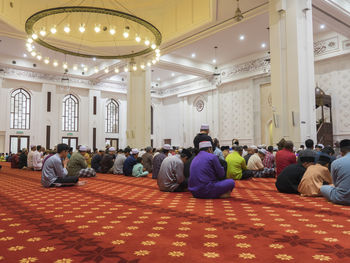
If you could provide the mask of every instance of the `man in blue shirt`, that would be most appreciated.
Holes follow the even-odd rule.
[[[48,159],[44,164],[42,171],[42,175],[41,182],[44,187],[61,186],[75,185],[79,180],[79,176],[67,176],[68,172],[66,168],[69,160],[67,157],[69,148],[67,144],[57,144],[57,153]]]
[[[340,142],[340,147],[341,153],[343,157],[334,161],[331,168],[331,173],[334,186],[332,185],[323,185],[320,190],[323,196],[327,198],[330,201],[337,204],[350,205],[350,140],[346,139]]]
[[[137,165],[137,158],[139,153],[138,149],[132,149],[129,156],[126,159],[123,166],[123,172],[125,176],[132,176],[132,173],[133,167],[136,163]]]

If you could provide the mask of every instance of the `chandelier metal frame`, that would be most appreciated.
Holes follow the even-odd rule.
[[[115,10],[103,8],[94,7],[86,6],[69,6],[65,7],[60,7],[42,10],[34,14],[27,19],[25,25],[25,29],[26,33],[30,36],[35,32],[33,28],[36,22],[48,16],[65,13],[90,13],[103,14],[120,17],[124,19],[132,21],[144,27],[150,31],[154,35],[155,39],[154,43],[158,46],[160,46],[162,40],[162,36],[160,31],[153,25],[147,21],[143,19],[133,15],[123,12]],[[60,48],[50,44],[39,37],[33,41],[47,48],[64,54],[69,55],[88,58],[109,59],[125,59],[137,57],[153,52],[154,50],[150,47],[147,48],[135,53],[131,53],[120,55],[107,56],[92,54],[87,54],[75,52],[68,50]]]

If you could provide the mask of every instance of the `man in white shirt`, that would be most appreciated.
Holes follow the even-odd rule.
[[[36,149],[33,154],[33,167],[35,171],[41,171],[42,167],[42,160],[40,151],[41,147],[39,144],[36,148]]]

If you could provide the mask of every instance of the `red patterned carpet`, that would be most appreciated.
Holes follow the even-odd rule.
[[[86,186],[44,189],[40,184],[40,173],[23,171],[3,167],[0,174],[0,262],[159,262],[340,262],[345,263],[350,261],[350,207],[337,206],[327,202],[322,198],[305,198],[295,195],[287,195],[276,192],[273,179],[256,179],[249,181],[239,181],[230,199],[222,200],[205,200],[195,199],[188,193],[163,193],[158,191],[155,180],[147,178],[134,178],[110,175],[100,175],[96,178],[88,179]]]

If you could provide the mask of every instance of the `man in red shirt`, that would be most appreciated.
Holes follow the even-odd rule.
[[[283,170],[283,169],[292,164],[296,163],[296,156],[293,152],[293,148],[294,146],[292,141],[286,141],[283,149],[277,152],[276,157],[276,171],[277,177]]]

